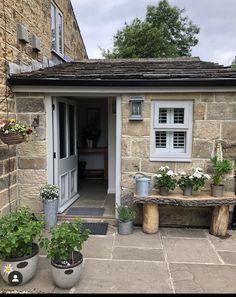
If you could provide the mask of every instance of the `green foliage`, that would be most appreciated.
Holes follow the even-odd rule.
[[[122,204],[118,206],[117,205],[118,219],[123,222],[132,221],[135,219],[137,212],[137,210],[132,205]]]
[[[217,156],[214,156],[216,157],[210,159],[212,163],[212,167],[213,175],[212,173],[213,183],[215,185],[221,185],[226,174],[228,174],[232,171],[233,167],[232,163],[228,160],[225,159],[221,160],[217,159]]]
[[[82,219],[78,218],[71,222],[63,222],[54,226],[50,230],[51,239],[46,238],[42,239],[40,245],[42,247],[44,247],[47,252],[47,256],[57,263],[70,262],[68,263],[73,264],[73,251],[79,251],[82,249],[83,243],[87,240],[89,236],[90,230],[86,229],[83,229],[81,220]]]
[[[123,27],[118,31],[114,37],[113,50],[107,50],[101,49],[103,57],[112,59],[121,58],[144,58],[167,57],[191,56],[191,47],[195,46],[198,42],[198,39],[194,36],[199,33],[199,28],[190,21],[186,16],[182,16],[184,9],[180,10],[177,6],[171,7],[167,0],[161,0],[157,6],[147,5],[146,19],[143,21],[136,17],[129,26],[126,22]]]
[[[12,259],[21,257],[29,255],[32,253],[32,245],[38,237],[39,238],[44,227],[44,223],[43,216],[36,217],[28,208],[25,207],[6,215],[0,218],[0,260],[8,259]]]
[[[40,189],[40,197],[43,199],[54,199],[59,197],[59,187],[56,185],[50,184],[47,184],[43,185]]]
[[[154,175],[154,186],[155,188],[159,188],[164,187],[170,190],[174,190],[176,186],[177,182],[176,175],[168,166],[163,166],[159,168],[158,174]]]

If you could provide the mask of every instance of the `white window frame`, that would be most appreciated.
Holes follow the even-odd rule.
[[[54,22],[55,28],[55,48],[53,48],[53,45],[51,40],[52,51],[54,52],[63,58],[64,54],[64,23],[63,14],[54,2],[52,0],[51,5],[51,11],[52,13],[52,7],[54,10],[54,20],[51,12],[51,24],[52,26],[52,22]],[[61,16],[62,24],[62,29],[61,44],[60,44],[59,27],[59,20]],[[52,27],[51,29],[51,35],[52,33]],[[60,47],[61,45],[61,50],[60,52]]]
[[[192,136],[193,114],[193,101],[187,100],[180,101],[174,100],[153,100],[151,110],[151,122],[150,145],[150,161],[172,161],[187,162],[191,162],[192,146]],[[155,139],[155,131],[166,132],[172,132],[167,135],[167,144],[173,143],[173,132],[185,132],[185,152],[181,149],[172,149],[160,148],[156,148]],[[174,109],[175,108],[184,108],[184,124],[164,123],[158,123],[159,116],[159,112],[160,108]]]

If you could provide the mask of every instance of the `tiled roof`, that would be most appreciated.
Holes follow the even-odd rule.
[[[165,80],[169,81],[210,80],[227,79],[232,80],[236,80],[236,71],[234,71],[229,67],[224,66],[211,62],[205,62],[196,57],[194,58],[180,58],[136,59],[117,59],[111,60],[105,59],[95,59],[81,60],[74,62],[65,63],[51,67],[49,67],[32,72],[12,75],[10,79],[10,83],[16,84],[17,81],[28,80],[61,80],[65,81],[69,80],[86,81],[127,81],[160,81]]]

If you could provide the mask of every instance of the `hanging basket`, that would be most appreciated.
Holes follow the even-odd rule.
[[[2,142],[8,145],[13,145],[22,143],[24,140],[22,135],[18,134],[11,133],[7,134],[0,133],[0,138]]]

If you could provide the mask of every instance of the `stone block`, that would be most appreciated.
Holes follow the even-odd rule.
[[[224,122],[222,125],[222,139],[227,140],[229,140],[236,141],[236,121],[233,122]],[[236,120],[236,116],[235,119]]]
[[[214,102],[215,100],[215,94],[213,93],[201,93],[201,102]]]
[[[193,109],[193,116],[194,120],[203,120],[205,119],[206,107],[206,103],[195,103]]]
[[[203,158],[210,159],[214,150],[214,143],[209,141],[195,140],[194,139],[193,146],[193,158]]]
[[[130,121],[127,119],[123,119],[122,128],[122,135],[137,136],[149,136],[150,134],[150,119],[144,119],[141,121]]]
[[[226,92],[228,93],[224,92],[226,93],[215,93],[215,101],[218,102],[226,102],[224,103],[230,102],[234,102],[236,101],[236,97],[234,92]]]
[[[16,159],[14,158],[9,159],[5,160],[3,164],[4,164],[4,174],[8,174],[8,173],[13,171],[16,170]]]
[[[19,169],[18,172],[18,180],[19,184],[26,184],[24,185],[33,184],[41,184],[46,183],[47,179],[47,174],[46,170],[39,170],[27,169],[23,170]]]
[[[1,191],[8,188],[10,185],[10,187],[16,184],[16,172],[12,172],[14,173],[11,173],[10,178],[9,175],[5,175],[1,177],[0,178],[0,191]]]
[[[150,161],[147,159],[142,159],[141,162],[141,171],[144,172],[156,174],[161,166],[169,166],[171,170],[175,171],[175,163],[173,162],[166,162],[154,161]]]
[[[220,123],[219,123],[216,121],[198,121],[194,123],[193,128],[193,134],[194,138],[204,139],[208,139],[211,140],[220,138]]]
[[[218,120],[216,121],[223,120],[235,120],[236,118],[236,104],[226,103],[210,103],[208,104],[207,113],[207,120]]]
[[[8,188],[3,190],[3,191],[0,192],[0,209],[1,209],[6,205],[9,203],[9,199],[10,201],[14,201],[17,200],[17,186],[16,184],[10,187],[10,192],[9,194]]]
[[[47,155],[46,142],[44,141],[30,141],[26,143],[23,143],[17,146],[17,152],[19,156],[28,157],[44,157]]]
[[[19,197],[20,199],[20,203],[21,207],[28,207],[34,212],[42,212],[43,210],[43,205],[41,199],[36,196],[32,196],[29,198],[23,197],[25,196],[21,196]]]
[[[127,157],[131,156],[131,148],[132,138],[128,137],[122,137],[121,151],[122,151],[121,155],[125,157]]]
[[[136,158],[131,158],[133,159],[127,158],[122,158],[121,165],[123,174],[125,172],[136,172],[140,171],[140,159]]]
[[[18,168],[21,169],[46,169],[46,159],[44,158],[35,157],[33,158],[27,158],[19,157],[18,160]]]
[[[149,158],[150,154],[149,146],[150,140],[149,136],[148,138],[133,138],[131,148],[131,155],[134,157],[147,158],[145,159]]]
[[[16,154],[16,148],[15,144],[14,146],[9,146],[9,147],[6,145],[0,145],[0,160],[4,160],[15,156]]]
[[[135,188],[135,180],[134,178],[136,171],[132,173],[122,173],[121,178],[121,187],[125,189],[122,189],[122,190],[126,189],[130,189],[129,190],[134,192]]]
[[[39,112],[45,112],[44,99],[40,98],[18,98],[17,96],[16,101],[16,109],[17,113],[26,113],[30,112],[34,113]]]

